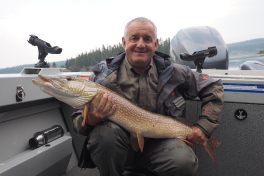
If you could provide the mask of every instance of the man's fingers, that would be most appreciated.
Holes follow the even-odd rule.
[[[105,115],[103,116],[108,116],[113,114],[116,108],[116,105],[113,105],[112,102],[112,97],[110,96],[106,97],[108,98],[106,103],[101,113]]]
[[[187,139],[191,142],[197,145],[203,145],[207,139],[207,136],[197,127],[193,127],[193,129],[191,133],[187,136]]]
[[[192,142],[194,136],[192,132],[187,136],[187,140],[191,142]]]
[[[116,108],[116,105],[112,105],[109,111],[109,115],[113,114]]]
[[[112,97],[110,96],[108,96],[108,98],[104,108],[104,111],[107,112],[111,110],[112,108],[112,104],[113,106],[112,101]]]
[[[93,109],[97,108],[98,105],[101,100],[101,95],[99,94],[97,94],[92,100],[90,104],[90,109],[88,110],[95,110]]]
[[[90,103],[94,105],[92,105],[90,106],[90,110],[94,116],[97,116],[95,117],[103,119],[110,115],[114,112],[116,106],[113,106],[112,101],[112,97],[106,94],[104,94],[101,96],[95,97],[95,99],[99,99],[99,104],[98,102],[97,107],[94,103],[98,100],[93,100],[95,101]]]
[[[108,95],[106,94],[104,94],[101,99],[99,103],[96,108],[98,112],[99,111],[103,111],[105,107],[108,100]]]

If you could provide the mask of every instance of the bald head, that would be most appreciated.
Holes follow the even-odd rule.
[[[138,17],[134,19],[133,19],[126,24],[124,32],[124,37],[126,37],[127,33],[128,26],[133,22],[138,22],[144,24],[148,23],[152,24],[152,25],[154,29],[155,39],[157,39],[157,29],[155,24],[150,20],[144,17]]]

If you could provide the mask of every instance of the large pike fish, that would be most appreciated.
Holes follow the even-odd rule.
[[[112,101],[116,106],[116,110],[108,119],[118,124],[130,132],[131,136],[131,145],[134,150],[138,151],[139,148],[142,153],[144,146],[144,137],[153,138],[176,138],[184,141],[191,146],[193,145],[186,140],[187,135],[192,131],[192,126],[187,125],[183,122],[172,118],[171,117],[153,113],[145,110],[135,105],[126,99],[122,97],[113,91],[105,87],[95,83],[82,78],[68,76],[56,78],[39,75],[39,78],[43,81],[32,80],[33,83],[39,87],[42,91],[71,106],[78,109],[84,108],[86,112],[87,108],[86,107],[96,94],[102,94],[106,93],[112,97]],[[211,137],[202,145],[214,161],[216,161],[215,155],[213,151],[216,147],[220,145],[220,140],[213,137]]]

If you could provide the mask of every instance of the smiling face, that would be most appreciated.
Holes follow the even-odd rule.
[[[126,56],[127,56],[129,62],[134,69],[139,72],[142,73],[144,70],[149,64],[158,46],[158,39],[156,39],[155,34],[155,30],[153,26],[150,22],[144,23],[136,21],[132,21],[127,28],[126,35],[122,39],[122,44],[126,52]]]

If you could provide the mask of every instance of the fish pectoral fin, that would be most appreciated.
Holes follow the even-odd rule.
[[[86,104],[82,110],[82,116],[85,120],[85,123],[81,125],[84,126],[86,124],[88,124],[88,117],[87,119],[88,115],[89,104],[90,106],[89,102],[88,104]]]
[[[139,148],[138,140],[137,139],[136,135],[134,135],[130,134],[130,144],[133,150],[137,152],[138,152]]]
[[[141,152],[143,152],[144,144],[144,137],[137,133],[135,134],[131,134],[130,136],[130,140],[131,146],[134,151],[138,152],[139,148]]]
[[[139,146],[141,152],[143,152],[144,144],[144,137],[137,133],[137,137]]]
[[[186,143],[186,144],[192,148],[194,148],[194,145],[190,142],[184,139],[178,139],[181,140]]]

